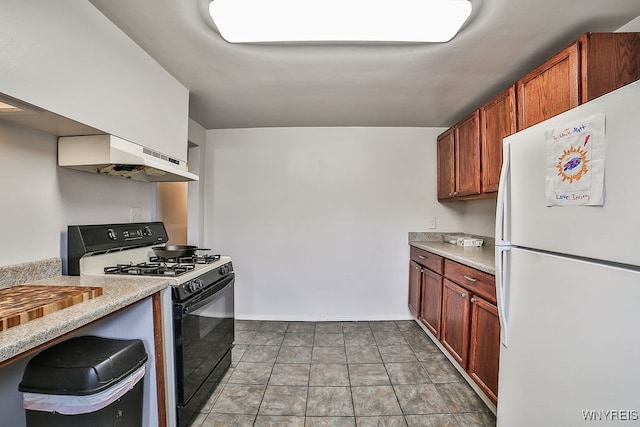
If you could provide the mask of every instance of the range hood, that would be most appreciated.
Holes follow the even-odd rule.
[[[188,171],[185,162],[112,135],[90,135],[86,136],[71,136],[58,138],[58,162],[59,166],[95,173],[121,177],[143,182],[165,182],[198,181],[198,176]]]

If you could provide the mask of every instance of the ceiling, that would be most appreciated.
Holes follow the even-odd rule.
[[[614,31],[640,15],[640,0],[471,0],[474,12],[453,41],[442,44],[329,43],[236,45],[225,42],[207,17],[208,0],[89,0],[190,91],[190,117],[207,129],[258,127],[349,126],[448,127],[585,32]]]

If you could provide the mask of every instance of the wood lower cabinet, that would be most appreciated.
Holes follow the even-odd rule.
[[[422,273],[422,300],[420,313],[419,317],[421,321],[432,333],[436,338],[440,339],[442,306],[443,280],[443,276],[425,268]]]
[[[500,325],[496,306],[495,277],[489,274],[421,249],[411,246],[409,307],[420,321],[442,345],[449,352],[453,358],[494,404],[497,403],[500,338]]]
[[[410,311],[414,316],[418,317],[420,312],[421,288],[421,283],[422,267],[411,259],[409,267],[409,289],[408,306]]]
[[[469,334],[470,304],[469,291],[459,286],[447,279],[444,280],[442,311],[442,322],[441,341],[444,346],[461,366],[466,370],[467,364],[467,358],[469,346]]]
[[[500,323],[496,306],[477,296],[472,296],[470,300],[471,306],[470,333],[470,344],[467,371],[477,384],[493,402],[497,403],[498,378],[500,343]]]
[[[442,273],[444,264],[444,260],[441,256],[413,247],[410,248],[409,299],[409,308],[413,315],[423,323],[436,337],[440,337],[441,308],[442,298]]]

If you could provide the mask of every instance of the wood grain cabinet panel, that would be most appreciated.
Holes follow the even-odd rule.
[[[470,346],[468,367],[467,372],[494,404],[497,404],[500,342],[500,325],[496,306],[474,295],[471,300]]]
[[[424,268],[422,275],[422,299],[421,304],[420,319],[424,325],[428,328],[437,339],[440,339],[442,306],[443,278],[440,274]]]
[[[480,108],[480,119],[481,163],[481,193],[490,193],[497,192],[502,164],[503,138],[516,132],[516,104],[515,85],[512,85]]]
[[[529,73],[517,82],[518,131],[526,128],[621,87],[640,78],[640,33],[585,33],[572,44]]]
[[[455,139],[455,133],[452,127],[437,137],[437,169],[438,173],[437,184],[437,195],[439,200],[448,199],[455,197]]]
[[[409,270],[409,285],[408,306],[410,311],[414,316],[418,317],[420,312],[421,286],[421,281],[422,267],[414,261],[410,261]]]
[[[444,348],[486,395],[492,402],[497,403],[498,374],[500,343],[500,325],[496,306],[495,276],[418,248],[411,247],[409,298],[409,308],[416,317]]]
[[[482,297],[494,303],[496,302],[495,276],[489,274],[473,268],[448,259],[445,259],[445,274],[447,278],[473,293]]]
[[[550,59],[527,74],[516,83],[518,110],[518,130],[524,129],[566,111],[579,105],[580,99],[580,43],[576,42],[555,55]]]
[[[455,158],[456,172],[455,170],[456,184],[456,196],[467,196],[480,194],[481,187],[480,182],[480,128],[479,111],[477,110],[464,119],[455,126],[455,141],[456,145]]]
[[[443,345],[464,370],[467,366],[467,360],[469,345],[469,336],[470,302],[469,291],[459,286],[447,279],[444,279],[443,284],[442,320],[441,341]]]
[[[640,78],[640,33],[587,33],[582,35],[579,40],[581,47],[581,66],[582,78],[581,103],[586,102],[619,88]]]

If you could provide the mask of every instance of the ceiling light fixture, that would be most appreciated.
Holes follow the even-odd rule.
[[[270,42],[349,41],[385,42],[447,42],[453,38],[471,14],[471,3],[467,0],[264,0],[212,0],[209,6],[209,13],[224,39],[233,43]]]

